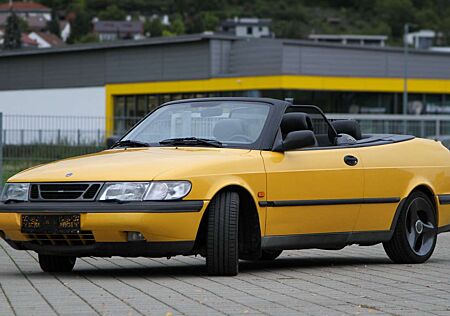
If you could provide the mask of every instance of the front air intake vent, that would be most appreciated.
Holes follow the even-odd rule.
[[[51,246],[76,246],[91,245],[95,243],[95,239],[92,231],[81,231],[77,234],[27,234],[26,236],[29,242],[40,245]]]
[[[101,183],[37,183],[31,185],[30,196],[30,201],[75,201],[73,200],[81,201],[85,200],[86,201],[93,200],[96,196],[101,186]]]
[[[96,195],[99,190],[100,186],[100,184],[92,184],[85,192],[83,195],[83,198],[86,199],[91,199],[95,198]]]

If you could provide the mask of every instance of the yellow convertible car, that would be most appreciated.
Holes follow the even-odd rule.
[[[145,117],[110,149],[94,154],[58,161],[26,170],[10,178],[4,188],[0,208],[0,236],[15,249],[37,251],[41,268],[46,272],[72,271],[77,257],[92,256],[164,257],[199,254],[206,257],[207,273],[214,275],[237,275],[239,260],[274,260],[283,250],[314,248],[337,250],[352,244],[368,246],[382,242],[388,256],[396,263],[423,263],[433,254],[438,233],[450,231],[450,152],[440,142],[403,135],[362,134],[356,121],[348,120],[330,121],[316,106],[298,106],[286,101],[260,98],[209,98],[177,101],[166,103]]]

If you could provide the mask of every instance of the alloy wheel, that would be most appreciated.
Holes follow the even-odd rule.
[[[432,250],[436,236],[436,219],[432,208],[427,201],[419,197],[413,200],[409,206],[406,218],[406,229],[407,239],[412,251],[417,255],[421,256],[425,256]]]

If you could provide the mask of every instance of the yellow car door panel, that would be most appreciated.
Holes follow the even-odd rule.
[[[446,204],[446,195],[441,195],[442,192],[450,192],[450,183],[446,180],[450,171],[448,165],[448,152],[443,151],[439,148],[437,143],[429,140],[416,139],[399,143],[364,147],[360,148],[360,154],[364,164],[364,198],[371,198],[390,197],[398,202],[379,204],[363,204],[354,231],[379,231],[392,229],[396,221],[397,212],[400,200],[406,198],[415,188],[422,186],[428,189],[439,211],[438,223],[440,227],[450,224],[450,204]],[[430,165],[428,157],[433,157],[434,165]],[[408,159],[405,161],[405,153],[408,153]]]
[[[339,233],[345,241],[352,230],[359,214],[361,199],[363,195],[363,171],[360,163],[353,166],[346,165],[343,158],[349,155],[356,157],[360,156],[357,149],[320,149],[293,151],[282,153],[263,151],[262,154],[267,174],[267,203],[266,236],[291,236],[309,234]]]

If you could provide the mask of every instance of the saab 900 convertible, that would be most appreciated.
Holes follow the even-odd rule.
[[[176,255],[201,255],[206,257],[207,273],[214,275],[237,275],[239,260],[274,260],[283,250],[314,248],[337,250],[352,244],[367,246],[382,243],[390,259],[397,263],[423,263],[433,254],[438,233],[450,231],[450,153],[440,142],[401,135],[362,134],[358,123],[352,120],[329,121],[318,107],[294,105],[286,101],[258,98],[210,98],[169,102],[147,115],[111,148],[102,152],[55,162],[25,170],[10,178],[4,189],[0,206],[0,235],[13,249],[37,251],[41,268],[46,272],[72,271],[77,257],[93,256],[168,257]]]

